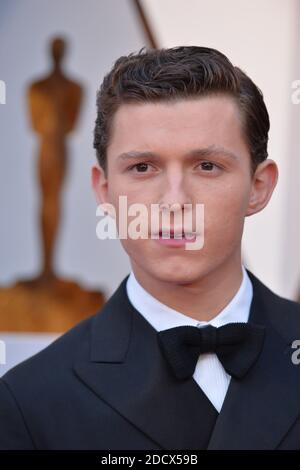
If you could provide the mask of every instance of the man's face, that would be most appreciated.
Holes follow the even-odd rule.
[[[198,250],[187,250],[183,247],[165,246],[154,239],[129,239],[120,240],[131,260],[132,267],[157,280],[183,284],[194,282],[211,273],[224,263],[239,258],[244,219],[247,214],[252,185],[250,153],[242,133],[239,111],[233,99],[227,96],[220,95],[168,103],[122,104],[114,116],[111,138],[107,151],[107,179],[102,175],[102,188],[98,194],[98,202],[108,202],[114,205],[118,213],[118,199],[120,195],[126,195],[128,204],[142,203],[150,209],[151,204],[165,203],[170,205],[176,203],[183,204],[204,204],[204,246]],[[137,152],[150,152],[156,156],[123,158],[119,155],[132,151]],[[201,149],[200,153],[189,156],[190,152]]]

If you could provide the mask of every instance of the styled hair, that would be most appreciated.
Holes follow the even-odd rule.
[[[268,131],[270,126],[268,112],[265,105],[262,92],[246,74],[239,68],[233,65],[224,54],[215,49],[205,47],[189,46],[181,46],[172,48],[152,49],[148,50],[144,47],[138,52],[123,56],[116,60],[110,72],[106,74],[98,91],[96,100],[97,110],[94,132],[94,146],[99,164],[106,172],[107,160],[107,148],[111,134],[113,117],[121,104],[135,103],[168,102],[190,98],[217,94],[228,95],[234,98],[240,111],[242,129],[251,157],[251,169],[253,174],[258,164],[267,158]]]

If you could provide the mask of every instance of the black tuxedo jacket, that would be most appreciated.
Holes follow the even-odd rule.
[[[126,277],[99,313],[80,323],[41,352],[12,369],[0,380],[0,449],[93,449],[108,450],[125,449],[136,450],[141,449],[194,450],[199,449],[198,431],[204,426],[199,397],[201,390],[193,378],[180,382],[174,377],[159,348],[156,331],[130,303],[126,293]],[[221,411],[218,415],[206,449],[300,449],[300,365],[293,364],[291,343],[296,339],[300,339],[300,305],[276,295],[248,271],[254,290],[249,320],[265,326],[266,332],[263,350],[257,361],[242,380],[232,379]]]

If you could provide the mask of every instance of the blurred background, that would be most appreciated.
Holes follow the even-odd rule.
[[[296,80],[300,80],[299,36],[300,32],[300,2],[296,0],[209,0],[84,0],[0,0],[0,76],[2,95],[0,104],[0,326],[0,374],[49,343],[81,318],[75,312],[77,307],[84,317],[96,311],[113,292],[130,269],[129,261],[118,240],[99,241],[96,236],[96,203],[90,186],[90,169],[95,160],[93,145],[93,131],[96,114],[96,92],[103,78],[118,57],[144,47],[169,47],[181,45],[194,45],[214,47],[226,54],[233,63],[243,69],[263,91],[271,122],[269,155],[279,166],[279,181],[268,207],[255,216],[246,219],[243,247],[245,265],[276,293],[297,301],[300,291],[299,244],[300,220],[300,170],[299,147],[300,105],[292,100]],[[52,191],[41,184],[38,161],[53,148],[60,151],[67,164],[61,186],[60,217],[53,257],[53,269],[57,278],[51,285],[39,278],[43,265],[43,249],[39,216],[43,191]],[[67,85],[62,92],[53,77],[53,42],[57,37],[64,40],[62,67]],[[74,121],[70,129],[58,138],[60,126],[64,126],[64,103],[74,103]],[[54,122],[44,124],[58,129],[55,140],[45,139],[43,113],[49,116],[52,111]],[[76,105],[76,94],[66,90],[77,90],[80,97]],[[5,101],[2,96],[5,83]],[[58,105],[51,108],[53,100]]]

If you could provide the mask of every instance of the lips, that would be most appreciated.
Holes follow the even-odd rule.
[[[189,236],[188,234],[184,234],[184,232],[180,232],[172,230],[170,230],[170,234],[166,231],[160,230],[155,236],[155,242],[161,246],[167,249],[175,249],[186,248],[186,244],[196,241],[196,235]]]
[[[194,234],[191,232],[184,233],[186,232],[183,230],[180,232],[179,228],[178,230],[170,229],[169,231],[167,230],[160,230],[158,234],[160,238],[192,238],[194,237]],[[175,236],[176,233],[176,237]]]

